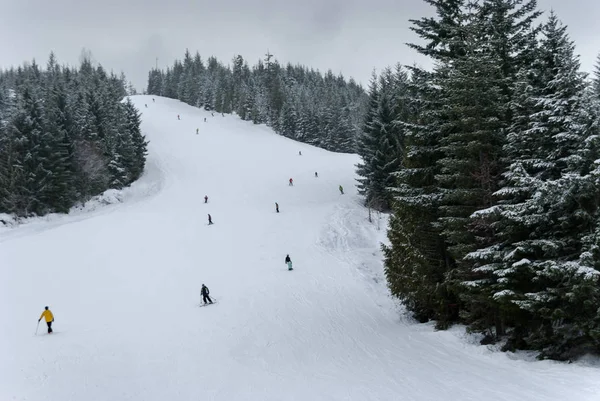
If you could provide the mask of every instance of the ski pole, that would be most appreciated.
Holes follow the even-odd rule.
[[[35,334],[37,337],[37,334],[39,326],[40,321],[38,319],[38,322],[36,328]]]

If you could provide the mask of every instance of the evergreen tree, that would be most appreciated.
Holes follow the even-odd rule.
[[[126,116],[126,131],[131,138],[131,142],[133,153],[132,158],[129,162],[130,181],[132,182],[138,179],[141,175],[144,169],[147,152],[147,142],[140,129],[141,121],[141,116],[139,112],[135,107],[129,98],[128,98],[124,105]]]
[[[389,246],[384,246],[386,276],[391,293],[402,301],[419,321],[435,319],[440,328],[447,327],[448,323],[457,318],[457,296],[450,290],[447,280],[449,272],[454,268],[454,262],[448,254],[437,219],[439,215],[439,203],[442,195],[437,180],[440,169],[438,162],[443,156],[440,140],[445,132],[442,97],[443,93],[438,83],[441,71],[431,72],[415,67],[410,67],[411,78],[405,93],[401,95],[406,106],[403,113],[398,115],[396,124],[403,128],[405,138],[403,168],[396,173],[397,183],[393,210],[388,231]],[[465,54],[459,28],[463,22],[465,0],[432,0],[427,2],[435,8],[436,17],[413,20],[411,29],[427,42],[423,44],[408,44],[412,48],[440,63],[449,63]]]
[[[0,212],[6,212],[21,216],[40,215],[51,212],[67,212],[75,202],[83,201],[110,188],[121,188],[139,177],[144,167],[146,143],[139,129],[140,119],[131,103],[121,104],[128,83],[123,75],[108,74],[99,66],[94,66],[88,54],[84,56],[79,70],[58,66],[55,55],[51,54],[45,71],[39,68],[35,62],[10,71],[0,71],[1,114],[0,133]]]
[[[502,123],[505,119],[507,100],[503,94],[503,76],[500,58],[485,34],[487,23],[480,8],[472,7],[466,14],[459,29],[464,53],[459,57],[439,65],[436,83],[440,87],[441,117],[440,149],[442,156],[437,162],[439,168],[436,177],[440,190],[438,223],[454,266],[445,276],[453,292],[460,297],[462,317],[470,321],[493,314],[481,300],[461,288],[462,281],[470,271],[470,262],[464,260],[465,255],[480,246],[494,242],[494,232],[487,220],[469,220],[474,211],[493,206],[492,194],[499,188],[504,131]]]
[[[51,89],[49,96],[45,104],[46,116],[45,126],[49,136],[48,141],[50,164],[52,165],[48,168],[52,171],[52,177],[48,185],[48,198],[45,202],[51,210],[59,212],[66,213],[75,200],[74,181],[72,170],[73,164],[73,141],[70,135],[70,131],[73,130],[73,121],[68,117],[67,94],[65,89],[60,83],[56,82]]]
[[[506,184],[496,195],[501,199],[501,203],[478,214],[493,219],[499,242],[468,255],[468,259],[476,261],[473,271],[474,280],[471,288],[497,310],[500,320],[494,334],[501,334],[505,325],[514,326],[508,348],[526,348],[543,350],[546,357],[569,358],[573,349],[582,345],[599,347],[595,332],[599,327],[593,313],[600,305],[600,292],[593,291],[600,275],[584,247],[595,252],[594,245],[590,242],[597,227],[597,209],[600,196],[596,171],[593,162],[597,158],[598,114],[586,106],[584,77],[579,71],[579,62],[574,53],[574,47],[555,15],[551,14],[542,31],[543,35],[534,64],[521,74],[513,109],[515,123],[511,126],[504,149],[511,162],[505,174]],[[581,310],[586,311],[583,318],[577,316]],[[483,328],[486,322],[478,322],[478,328]]]
[[[594,68],[593,77],[593,87],[596,95],[599,100],[600,98],[600,53],[597,57],[596,63]]]
[[[41,107],[40,100],[32,87],[28,85],[23,87],[20,94],[16,111],[8,122],[5,133],[7,138],[6,143],[12,154],[8,156],[10,163],[7,167],[9,171],[6,178],[9,183],[10,192],[3,194],[3,206],[9,212],[24,216],[46,212],[44,202],[46,195],[46,186],[51,177],[51,172],[48,168],[48,138],[43,126],[43,112]]]
[[[379,84],[377,75],[373,71],[368,91],[369,101],[367,111],[363,125],[362,131],[357,140],[357,154],[361,157],[361,161],[357,165],[356,173],[358,177],[357,180],[359,184],[357,185],[359,194],[367,197],[370,190],[370,185],[372,170],[371,161],[374,157],[374,152],[377,146],[376,140],[378,139],[375,130],[374,123],[379,104]]]
[[[398,83],[391,70],[386,69],[379,78],[379,83],[375,88],[372,83],[370,98],[371,98],[370,107],[374,107],[368,113],[363,135],[360,142],[359,150],[364,159],[357,172],[362,178],[359,189],[365,194],[367,204],[378,209],[388,210],[392,201],[392,194],[390,190],[395,184],[394,173],[398,171],[401,167],[403,147],[403,137],[395,122],[398,111],[399,101],[396,96],[405,88],[398,88]]]

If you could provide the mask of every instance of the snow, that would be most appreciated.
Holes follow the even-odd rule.
[[[150,141],[147,171],[138,183],[123,191],[111,191],[65,216],[50,216],[0,228],[0,300],[4,310],[0,334],[0,400],[145,400],[481,400],[596,400],[600,391],[597,360],[578,363],[534,362],[520,354],[499,353],[495,348],[481,346],[460,327],[437,333],[431,324],[418,325],[406,317],[387,293],[381,262],[380,242],[385,240],[386,218],[377,215],[371,224],[354,189],[356,156],[336,154],[280,137],[267,128],[194,108],[173,100],[138,95],[132,99],[143,114],[143,130]],[[55,334],[34,333],[34,325],[46,304],[55,314]],[[201,283],[205,283],[219,304],[199,309]],[[283,260],[289,252],[295,271],[287,271]],[[207,213],[213,216],[214,225],[207,226]],[[337,186],[343,185],[346,195],[340,195]],[[275,213],[275,202],[279,202],[281,213]],[[295,186],[287,186],[291,176]]]

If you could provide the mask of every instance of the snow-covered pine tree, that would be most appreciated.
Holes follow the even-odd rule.
[[[89,198],[108,186],[108,174],[106,170],[106,161],[103,152],[100,140],[96,132],[96,128],[94,116],[91,112],[88,102],[88,96],[83,90],[75,93],[69,105],[70,113],[74,121],[74,126],[76,127],[72,133],[72,137],[74,142],[74,155],[75,185],[79,199]]]
[[[7,120],[12,113],[15,106],[15,100],[14,91],[9,90],[7,83],[5,78],[4,80],[1,73],[0,76],[0,127],[6,124]]]
[[[512,94],[512,84],[521,68],[529,66],[534,60],[534,53],[531,46],[535,44],[533,39],[540,29],[534,25],[535,20],[543,13],[537,9],[537,0],[483,0],[477,6],[481,13],[481,17],[485,19],[487,23],[483,23],[482,29],[488,38],[490,47],[498,59],[504,82],[502,82],[502,95],[511,100]],[[512,124],[510,110],[506,114],[506,124]]]
[[[497,243],[469,254],[468,259],[476,262],[473,273],[478,280],[471,281],[472,290],[485,298],[498,312],[502,321],[496,332],[506,325],[513,327],[508,348],[525,348],[542,350],[544,356],[567,358],[581,350],[581,345],[597,347],[598,316],[593,316],[600,306],[600,290],[596,290],[599,274],[591,257],[596,250],[592,242],[597,228],[597,208],[600,201],[598,178],[593,162],[597,157],[599,115],[589,108],[584,98],[585,83],[573,45],[553,12],[542,30],[543,35],[535,62],[526,70],[522,70],[512,109],[514,118],[503,150],[511,163],[504,175],[507,183],[496,194],[500,204],[477,213],[494,219]],[[585,318],[578,315],[583,309]]]
[[[129,98],[128,98],[124,104],[125,116],[125,128],[127,133],[131,138],[131,144],[133,148],[132,159],[128,162],[130,182],[137,180],[141,175],[145,166],[147,151],[147,145],[148,143],[141,131],[141,115]]]
[[[181,79],[178,83],[178,99],[190,105],[195,105],[196,101],[196,95],[194,92],[196,80],[194,75],[193,60],[191,54],[187,48],[184,55],[183,63],[182,67],[183,67]]]
[[[74,144],[70,134],[73,129],[73,121],[69,116],[67,92],[64,86],[57,76],[48,92],[44,103],[45,115],[45,128],[48,136],[49,156],[51,166],[52,176],[47,185],[47,198],[45,202],[51,211],[67,213],[76,199],[73,170]]]
[[[594,91],[598,99],[600,100],[600,53],[597,57],[596,62],[594,69],[592,78],[593,86]]]
[[[29,82],[18,92],[18,100],[16,109],[7,124],[5,134],[7,138],[5,145],[10,150],[7,180],[9,184],[9,191],[5,193],[2,201],[5,211],[21,216],[28,216],[38,213],[42,214],[48,210],[43,202],[46,197],[46,184],[51,178],[52,171],[48,170],[49,166],[48,138],[44,129],[43,121],[44,117],[40,98],[35,90]]]
[[[474,211],[492,206],[492,195],[498,188],[501,169],[501,154],[504,137],[502,122],[505,118],[507,99],[503,96],[501,63],[484,31],[487,22],[482,16],[482,11],[476,6],[470,6],[459,25],[455,36],[460,37],[463,54],[438,65],[434,82],[440,89],[440,130],[439,147],[442,157],[437,161],[438,169],[436,180],[441,191],[438,206],[438,216],[436,224],[440,227],[449,255],[454,262],[451,270],[446,273],[445,280],[453,292],[459,296],[461,317],[471,319],[491,314],[487,307],[460,286],[461,281],[470,270],[470,263],[463,260],[465,255],[483,244],[494,243],[494,234],[489,222],[482,220],[471,222],[469,218]]]
[[[293,106],[290,102],[286,102],[283,107],[280,114],[278,126],[280,131],[283,136],[290,138],[296,139],[296,135],[298,128],[298,120],[297,116],[296,111]]]
[[[438,74],[414,66],[409,69],[411,77],[406,93],[402,94],[407,113],[398,117],[396,123],[404,129],[405,147],[403,168],[396,173],[397,179],[393,211],[388,231],[389,246],[384,246],[386,276],[391,293],[402,301],[419,321],[435,319],[439,328],[443,328],[457,318],[457,297],[449,290],[446,280],[447,273],[453,266],[453,262],[447,253],[445,244],[440,235],[440,228],[436,224],[440,191],[435,177],[439,171],[438,161],[442,156],[439,142],[441,135],[441,94],[439,86],[433,83]],[[413,20],[411,29],[424,40],[424,44],[409,44],[410,47],[438,62],[458,58],[464,52],[455,28],[462,22],[465,0],[426,0],[436,10],[436,17]]]
[[[163,92],[163,74],[161,74],[160,70],[154,69],[149,71],[148,82],[147,93],[162,96]]]
[[[463,7],[464,12],[445,33],[458,39],[454,43],[456,58],[442,57],[435,75],[434,84],[440,88],[440,106],[438,118],[440,125],[440,150],[444,156],[438,161],[439,171],[436,177],[442,193],[437,221],[442,231],[453,266],[451,271],[446,274],[445,280],[455,294],[459,296],[461,317],[468,321],[483,319],[496,320],[496,311],[462,285],[464,279],[471,280],[471,262],[463,259],[467,253],[495,242],[492,222],[485,218],[469,219],[470,214],[478,209],[485,208],[493,203],[492,193],[500,186],[500,173],[503,167],[502,146],[504,142],[505,129],[512,119],[508,105],[512,97],[512,82],[517,68],[533,59],[531,52],[531,24],[539,13],[535,9],[535,1],[507,0],[492,0],[479,3],[472,2]]]
[[[361,131],[357,139],[357,152],[360,157],[360,162],[356,165],[357,183],[358,193],[362,195],[367,199],[371,197],[370,192],[372,177],[372,162],[377,144],[378,137],[374,123],[379,105],[379,79],[373,70],[368,90],[369,101],[368,102],[367,110]]]
[[[379,77],[377,83],[372,82],[369,91],[370,102],[368,111],[358,148],[362,161],[357,167],[357,173],[359,177],[359,191],[364,194],[367,205],[380,210],[389,210],[392,202],[392,194],[389,189],[395,186],[395,174],[401,167],[403,152],[403,138],[401,131],[395,123],[399,107],[399,101],[398,96],[403,89],[399,88],[400,84],[390,69],[385,69]]]
[[[332,150],[335,151],[345,153],[355,153],[356,151],[355,129],[352,125],[352,112],[349,105],[341,106],[335,131],[332,135]]]
[[[403,89],[390,69],[385,69],[380,76],[380,93],[377,113],[373,122],[375,129],[379,134],[379,141],[372,160],[371,198],[367,201],[375,201],[377,207],[388,211],[392,203],[392,192],[389,190],[395,186],[395,173],[401,170],[404,146],[404,137],[401,130],[395,122],[398,116],[401,107],[399,97]]]

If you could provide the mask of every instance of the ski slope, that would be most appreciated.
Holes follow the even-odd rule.
[[[237,400],[402,400],[489,401],[600,400],[600,370],[596,365],[535,362],[472,344],[460,329],[436,333],[430,325],[417,325],[403,316],[385,291],[379,244],[385,237],[385,222],[369,224],[354,187],[355,156],[332,153],[280,137],[267,128],[194,108],[171,99],[137,96],[132,98],[143,114],[143,130],[150,142],[147,171],[140,181],[119,194],[115,204],[73,212],[70,216],[52,216],[0,231],[0,302],[3,311],[0,327],[0,401]],[[46,335],[42,322],[36,336],[34,325],[46,304],[55,314],[54,334]],[[199,309],[201,283],[207,284],[218,304]],[[295,268],[289,272],[283,261],[289,253]],[[208,226],[207,213],[211,214],[215,225]],[[281,213],[275,213],[275,202],[279,203]]]

